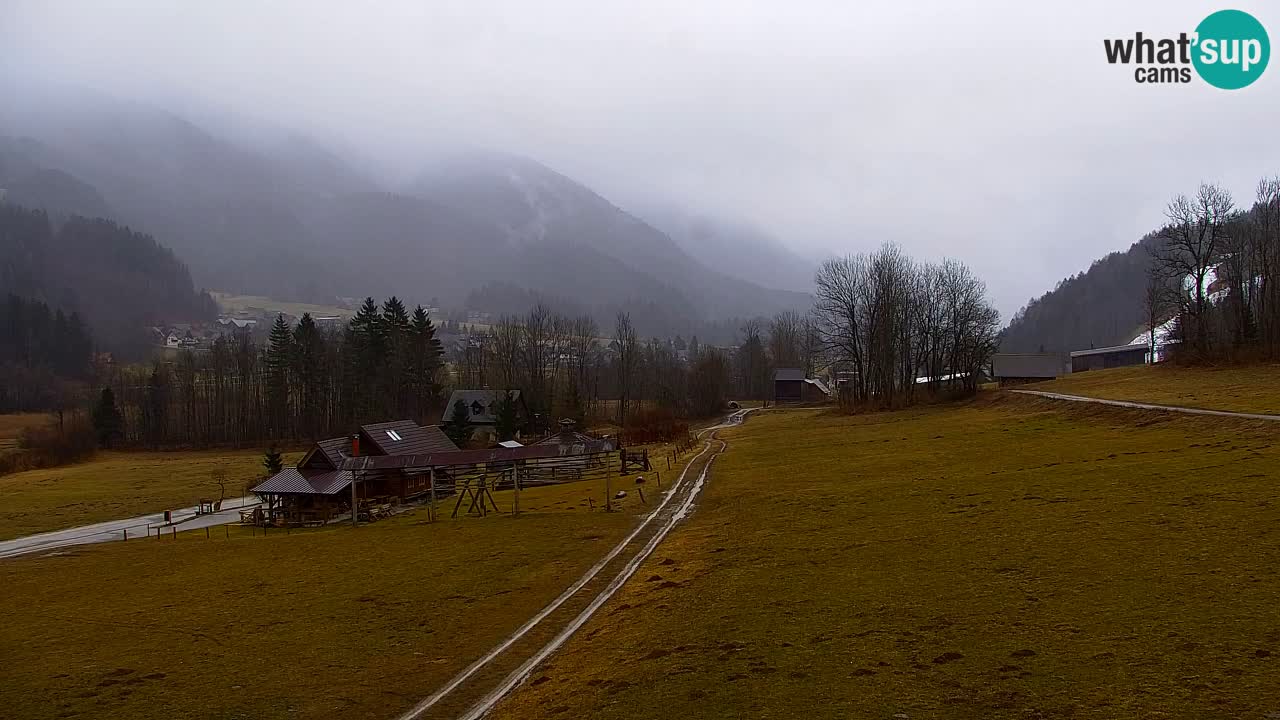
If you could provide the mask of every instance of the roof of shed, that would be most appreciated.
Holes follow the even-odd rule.
[[[1070,353],[1070,357],[1075,357],[1122,352],[1148,352],[1150,349],[1146,343],[1138,343],[1129,345],[1113,346],[1093,349],[1074,351]]]
[[[805,374],[802,368],[788,368],[776,368],[774,377],[775,381],[799,381],[805,379]]]
[[[353,473],[345,470],[338,470],[320,473],[308,476],[294,468],[287,468],[253,488],[251,492],[258,494],[306,494],[333,495],[349,487],[352,481]]]

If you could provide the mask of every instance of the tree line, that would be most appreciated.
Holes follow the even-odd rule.
[[[65,313],[60,308],[51,309],[46,303],[9,294],[0,306],[0,412],[31,411],[61,408],[76,402],[76,382],[88,380],[92,371],[93,339],[87,327],[77,312]]]
[[[891,243],[872,253],[827,260],[817,273],[816,314],[818,335],[840,379],[841,402],[850,406],[898,406],[949,391],[974,391],[997,345],[999,314],[987,299],[985,284],[964,265],[951,259],[938,264],[916,262]]]
[[[430,425],[438,419],[443,351],[432,321],[420,305],[412,313],[394,296],[380,306],[370,297],[343,328],[322,328],[306,313],[292,327],[278,315],[266,344],[261,347],[247,334],[220,337],[207,352],[180,351],[175,360],[146,366],[117,366],[106,379],[94,415],[109,418],[110,426],[98,429],[102,442],[155,447],[171,446],[256,445],[274,441],[305,441],[349,433],[353,427],[370,422],[406,418]]]
[[[1215,184],[1201,184],[1194,196],[1177,195],[1166,208],[1167,223],[1157,234],[1157,241],[1151,249],[1151,266],[1143,298],[1148,340],[1154,347],[1159,341],[1155,328],[1173,318],[1168,349],[1176,358],[1191,362],[1223,359],[1280,358],[1280,177],[1259,181],[1251,207],[1238,209],[1230,192]]]

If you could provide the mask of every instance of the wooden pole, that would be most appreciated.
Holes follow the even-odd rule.
[[[429,515],[429,521],[435,523],[437,511],[437,498],[434,480],[434,467],[430,467],[429,472],[430,498]]]
[[[514,489],[513,512],[513,516],[518,516],[519,512],[520,486],[520,463],[513,464],[513,483]]]
[[[606,475],[605,512],[612,512],[611,473]]]
[[[128,535],[127,528],[123,528],[123,541],[127,541],[128,539]]]
[[[352,528],[358,527],[358,505],[356,483],[357,475],[353,472],[351,487],[351,512]],[[357,457],[359,453],[359,444],[358,435],[352,435],[352,443],[353,457]]]

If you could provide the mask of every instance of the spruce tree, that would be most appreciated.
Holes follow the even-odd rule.
[[[507,390],[496,404],[495,421],[495,429],[499,442],[513,439],[518,428],[517,408],[512,390]]]
[[[115,440],[121,435],[122,427],[122,417],[115,400],[114,394],[110,387],[103,387],[98,400],[92,412],[92,420],[97,436],[100,447],[105,448],[110,448]]]
[[[382,412],[378,378],[385,362],[386,342],[381,313],[372,297],[368,296],[348,326],[343,349],[346,378],[346,390],[350,394],[352,418],[357,423],[367,422]]]
[[[383,409],[400,417],[409,410],[411,404],[406,392],[412,353],[410,338],[411,327],[410,320],[403,302],[393,296],[384,302],[382,310],[382,326],[386,343],[386,348],[382,372],[379,377]]]
[[[290,386],[290,370],[294,360],[293,334],[282,314],[278,314],[271,330],[269,344],[265,352],[265,362],[267,373],[267,398],[269,415],[274,433],[278,435],[286,434],[288,422],[288,406]]]
[[[301,423],[300,428],[308,437],[319,432],[320,419],[324,389],[326,352],[325,340],[310,313],[304,313],[293,332],[291,370],[299,394],[298,406]]]
[[[460,399],[454,403],[450,420],[444,424],[443,431],[458,447],[462,447],[470,435],[470,414],[465,401]]]
[[[279,473],[283,470],[283,462],[282,455],[279,451],[275,443],[272,443],[264,453],[263,464],[268,476],[273,476]]]
[[[427,313],[421,306],[417,306],[412,317],[410,333],[410,356],[408,366],[408,384],[412,397],[412,409],[416,416],[423,418],[434,404],[440,392],[437,377],[442,365],[441,359],[443,354],[441,342],[435,335],[436,331]]]

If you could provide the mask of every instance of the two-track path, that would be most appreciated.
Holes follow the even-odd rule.
[[[1010,392],[1056,400],[1099,404],[1125,408],[1174,412],[1190,414],[1216,416],[1254,420],[1276,421],[1280,422],[1280,415],[1274,415],[1216,410],[1154,404],[1129,401],[1114,400],[1042,391],[1026,390],[1010,390]]]
[[[699,432],[706,437],[703,447],[683,469],[657,506],[640,520],[634,529],[561,594],[511,634],[432,694],[400,716],[398,720],[421,720],[428,718],[458,717],[473,720],[484,716],[504,697],[530,676],[534,669],[553,654],[601,608],[632,576],[679,522],[689,514],[705,483],[712,463],[727,445],[715,436],[718,429],[740,424],[752,409],[734,411],[722,423]]]

